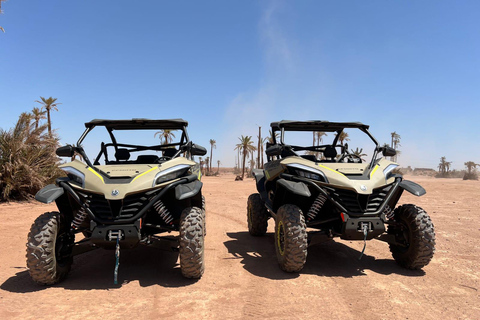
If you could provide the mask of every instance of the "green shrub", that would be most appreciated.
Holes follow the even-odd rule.
[[[61,175],[61,171],[58,167],[59,159],[54,152],[58,146],[58,138],[55,134],[49,135],[46,131],[47,125],[36,126],[31,114],[22,112],[15,127],[7,131],[0,129],[0,201],[19,200],[25,200],[33,197],[37,191],[47,184],[52,182]]]

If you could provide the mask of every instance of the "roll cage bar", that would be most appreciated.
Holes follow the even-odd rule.
[[[373,168],[375,162],[378,154],[381,149],[377,141],[369,131],[369,126],[359,122],[332,122],[319,120],[311,121],[301,121],[283,120],[281,121],[271,123],[272,133],[272,140],[274,144],[278,144],[276,140],[276,132],[280,132],[280,145],[286,146],[284,139],[285,131],[302,131],[311,132],[315,131],[324,132],[335,132],[337,133],[331,145],[336,146],[341,133],[347,128],[351,128],[358,129],[365,133],[375,144],[374,153],[369,168]],[[295,146],[288,146],[294,151],[299,150],[316,151],[320,146],[305,147]]]
[[[101,149],[94,162],[97,163],[101,156],[106,153],[106,147],[113,146],[116,152],[120,146],[121,147],[131,148],[131,151],[139,151],[150,150],[159,151],[174,147],[179,145],[179,149],[177,152],[172,158],[177,156],[182,152],[186,152],[189,154],[193,144],[189,139],[186,127],[188,126],[188,122],[182,119],[157,120],[145,119],[117,120],[111,120],[95,119],[85,124],[86,129],[80,137],[76,144],[76,148],[87,164],[91,167],[96,169],[92,164],[81,146],[81,144],[88,134],[96,127],[105,127],[113,143],[106,143],[102,142]],[[180,141],[175,143],[151,146],[131,145],[118,143],[113,133],[116,130],[182,130],[182,135]]]

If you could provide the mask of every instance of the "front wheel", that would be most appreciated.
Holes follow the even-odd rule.
[[[33,224],[28,235],[27,249],[26,251],[27,265],[30,275],[35,282],[44,285],[53,285],[63,280],[69,272],[73,261],[72,251],[74,242],[74,236],[70,233],[59,212],[46,212],[37,218]]]
[[[275,221],[275,245],[278,262],[282,270],[289,272],[298,272],[303,268],[306,261],[308,244],[307,241],[306,225],[304,216],[300,208],[294,205],[287,204],[282,206],[278,209]]]
[[[409,269],[420,269],[428,264],[431,260],[435,251],[435,237],[434,226],[428,214],[423,209],[412,204],[405,204],[395,209],[394,214],[394,220],[397,224],[388,226],[388,233],[394,235],[397,244],[390,244],[390,250],[395,261],[400,265]]]
[[[269,216],[264,203],[259,194],[255,193],[250,195],[247,202],[247,215],[248,229],[250,234],[254,236],[263,236],[267,231],[268,224],[268,220]]]
[[[195,207],[190,207],[183,210],[180,221],[180,237],[179,242],[180,246],[179,251],[181,272],[184,277],[189,278],[200,278],[204,272],[204,226],[205,228],[204,219],[205,215],[202,209]]]

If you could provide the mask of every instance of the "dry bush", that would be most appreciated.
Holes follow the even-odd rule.
[[[42,125],[36,128],[31,115],[27,113],[22,113],[19,118],[15,127],[7,131],[0,129],[0,201],[19,200],[23,200],[31,198],[37,191],[47,184],[53,182],[61,173],[58,164],[59,160],[55,153],[55,151],[58,146],[58,138],[53,134],[51,137],[46,131],[48,125]]]
[[[477,174],[476,172],[472,172],[470,173],[466,172],[463,177],[463,180],[477,180],[479,179]]]

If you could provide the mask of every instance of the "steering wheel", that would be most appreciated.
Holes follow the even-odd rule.
[[[351,160],[354,163],[362,163],[363,161],[363,159],[359,156],[357,154],[351,153],[348,150],[348,145],[347,143],[343,146],[343,151],[340,158],[339,158],[338,162],[342,162],[346,157],[348,162],[349,161]],[[358,160],[358,162],[354,161],[357,160]]]
[[[165,161],[167,161],[171,159],[171,157],[165,156],[161,156],[160,158],[159,156],[157,160],[155,160],[155,164],[159,164]]]

